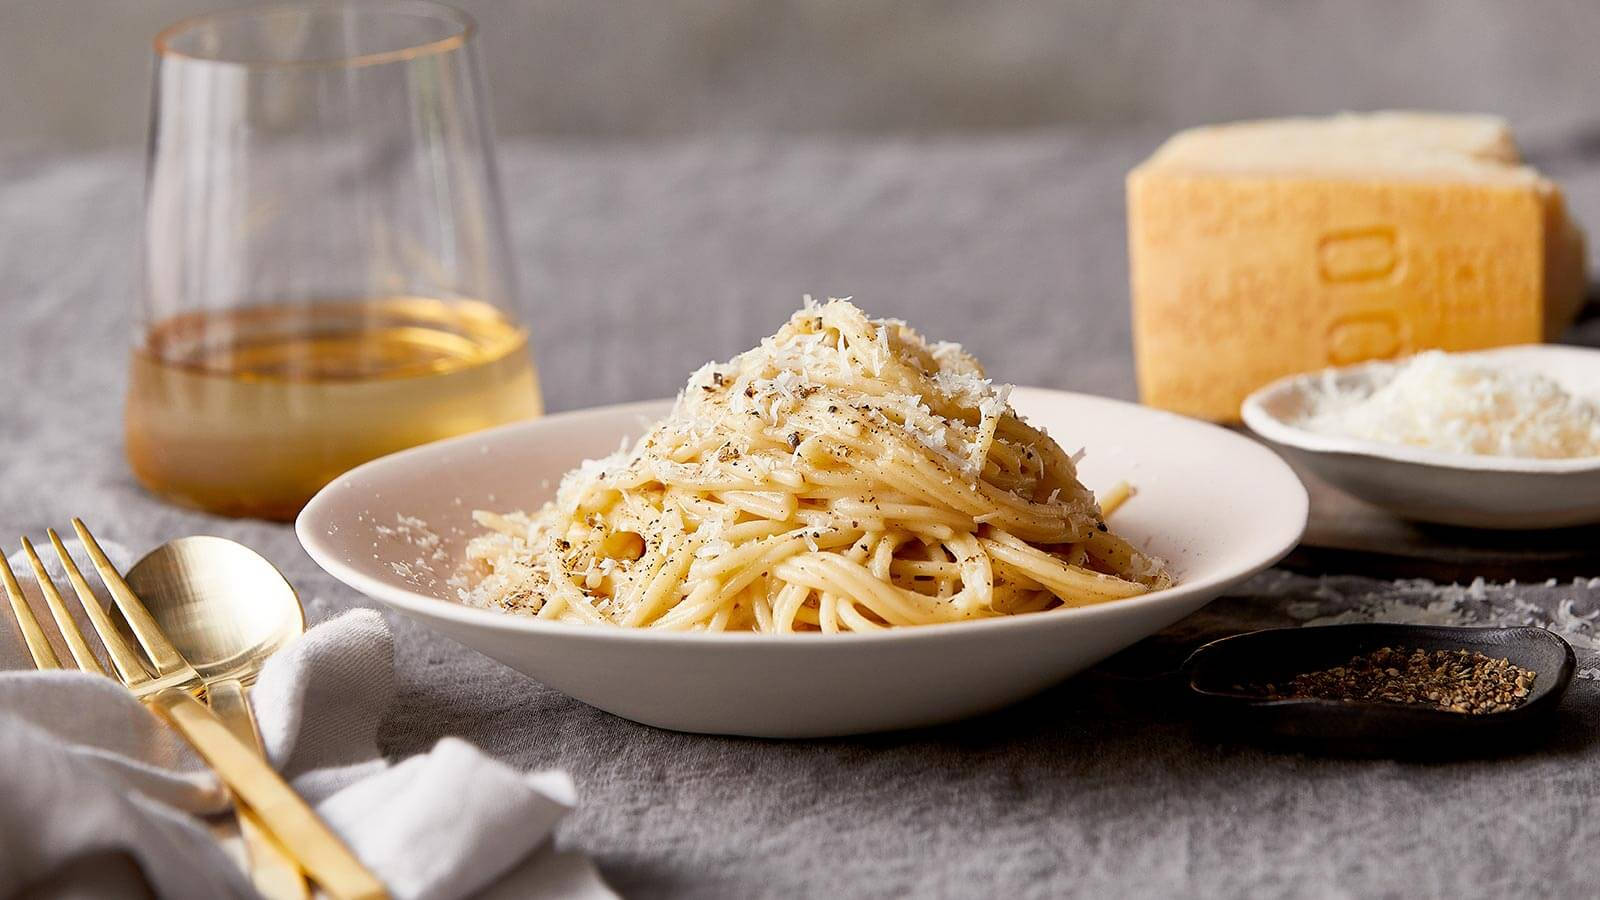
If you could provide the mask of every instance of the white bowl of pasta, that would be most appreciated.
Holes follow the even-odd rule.
[[[345,584],[565,694],[625,718],[673,730],[772,737],[814,737],[926,726],[994,710],[1047,688],[1171,624],[1291,551],[1305,528],[1307,493],[1291,470],[1271,451],[1229,430],[1136,405],[1085,395],[1019,387],[1009,396],[1015,411],[1070,449],[1085,448],[1076,472],[1084,485],[1102,495],[1125,481],[1137,492],[1108,519],[1116,534],[1167,563],[1173,585],[1109,602],[852,633],[787,633],[606,627],[473,607],[461,602],[468,543],[484,531],[473,510],[535,509],[552,497],[562,476],[584,459],[604,456],[640,434],[671,407],[664,401],[572,412],[419,447],[366,464],[340,477],[313,499],[296,522],[301,543],[316,562]]]

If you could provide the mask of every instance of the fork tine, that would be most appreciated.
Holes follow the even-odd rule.
[[[167,675],[176,671],[189,668],[188,664],[166,637],[151,615],[108,559],[95,539],[80,519],[74,516],[72,523],[77,536],[84,545],[98,574],[112,596],[120,612],[153,664],[157,675]],[[102,629],[101,636],[109,642],[109,635]],[[97,631],[102,627],[96,622]]]
[[[59,591],[45,569],[31,542],[27,537],[22,537],[21,542],[37,583],[61,635],[78,667],[85,671],[105,675],[105,671],[93,654],[83,634],[68,610]]]
[[[56,669],[63,668],[34,614],[28,605],[13,571],[4,555],[0,553],[0,575],[15,618],[26,645],[37,669]]]
[[[150,675],[136,653],[119,634],[108,614],[82,580],[81,575],[73,583],[81,605],[105,648],[120,680],[126,685],[131,686],[150,680]],[[63,633],[75,632],[82,640],[83,636],[74,619],[63,613],[57,620]],[[59,543],[59,538],[52,534],[65,568],[73,572],[76,568]],[[48,577],[40,567],[38,573],[42,582],[49,582]]]
[[[41,586],[50,585],[45,591],[45,600],[50,606],[50,613],[56,620],[73,658],[78,661],[78,667],[87,673],[108,674],[105,666],[100,665],[83,634],[61,598],[61,594],[40,565],[32,543],[22,537],[22,549],[26,549],[27,557]],[[53,528],[45,528],[46,535],[50,535],[50,543],[56,544],[56,557],[61,560],[61,568],[67,570],[67,578],[85,613],[92,607],[99,610],[99,604],[78,566],[61,543],[61,538]]]

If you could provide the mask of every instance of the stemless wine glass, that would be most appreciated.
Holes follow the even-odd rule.
[[[352,465],[407,446],[539,414],[542,404],[525,334],[512,315],[515,287],[472,20],[458,10],[424,1],[390,0],[260,7],[203,16],[177,23],[158,37],[149,151],[145,239],[146,275],[126,408],[126,449],[133,471],[151,491],[177,502],[225,514],[291,519],[315,491]]]

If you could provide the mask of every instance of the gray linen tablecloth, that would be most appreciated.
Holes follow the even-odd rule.
[[[630,723],[586,707],[395,615],[401,708],[380,742],[393,757],[424,750],[443,735],[460,735],[521,768],[564,768],[576,778],[581,804],[559,832],[559,845],[592,855],[615,888],[636,896],[1147,895],[1592,894],[1600,785],[1596,682],[1576,680],[1554,738],[1540,751],[1506,759],[1435,764],[1320,759],[1221,745],[1193,733],[1165,675],[1201,637],[1358,609],[1427,618],[1447,606],[1477,618],[1562,622],[1592,667],[1593,626],[1579,618],[1600,607],[1600,582],[1465,589],[1269,573],[1178,626],[1058,689],[998,714],[946,728],[843,740],[780,742],[673,734]],[[919,141],[710,139],[660,144],[508,143],[501,152],[512,228],[524,278],[522,300],[552,410],[671,394],[696,364],[735,353],[773,329],[804,293],[852,295],[871,312],[904,317],[934,337],[960,338],[1002,380],[1132,397],[1121,177],[1161,136],[1059,131],[999,138]],[[131,153],[70,158],[0,150],[0,536],[42,532],[81,514],[105,537],[141,550],[173,535],[224,534],[260,549],[301,589],[313,621],[367,602],[317,570],[284,525],[213,518],[157,503],[135,485],[121,456],[120,405],[132,307],[138,288],[142,160]],[[1524,135],[1528,152],[1566,184],[1579,218],[1600,227],[1600,157],[1592,134]]]

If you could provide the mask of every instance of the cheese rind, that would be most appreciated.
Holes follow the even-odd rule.
[[[1211,420],[1237,422],[1240,402],[1250,391],[1285,374],[1432,349],[1460,350],[1538,341],[1568,325],[1582,299],[1585,282],[1582,233],[1568,220],[1558,188],[1518,162],[1508,129],[1490,117],[1382,114],[1214,127],[1178,134],[1127,179],[1136,368],[1143,402]]]

